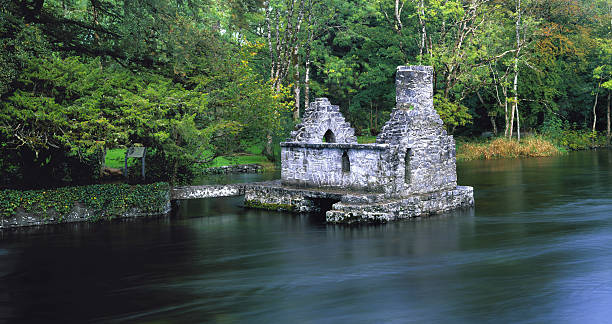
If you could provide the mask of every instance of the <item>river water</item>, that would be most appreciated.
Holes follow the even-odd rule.
[[[0,322],[189,323],[510,323],[611,323],[612,315],[612,151],[578,152],[555,158],[466,162],[458,165],[459,184],[475,186],[476,208],[418,220],[366,226],[324,225],[321,217],[242,209],[240,198],[186,200],[172,217],[93,224],[70,224],[0,233]]]

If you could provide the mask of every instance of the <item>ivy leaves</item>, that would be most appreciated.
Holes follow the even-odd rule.
[[[34,190],[28,191],[0,190],[0,217],[5,218],[14,216],[19,209],[30,214],[41,215],[45,218],[57,217],[60,221],[73,210],[76,204],[81,204],[93,213],[95,219],[110,219],[121,216],[136,209],[139,213],[154,214],[164,212],[168,203],[170,186],[166,183],[153,183],[155,184],[130,186],[126,184],[118,184],[96,185],[76,187],[66,187],[48,190]]]

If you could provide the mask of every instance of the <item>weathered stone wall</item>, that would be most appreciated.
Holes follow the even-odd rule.
[[[243,195],[245,186],[250,184],[228,184],[226,185],[208,185],[192,186],[176,187],[171,189],[171,200],[194,199],[206,198],[225,197],[236,196]]]
[[[259,185],[252,185],[245,188],[245,206],[249,207],[276,210],[296,212],[321,212],[315,202],[316,199],[328,199],[340,201],[343,195],[335,192],[329,192],[318,190],[314,190],[291,188],[283,187],[279,182]]]
[[[384,188],[389,185],[391,180],[387,175],[389,156],[389,147],[385,145],[361,144],[315,144],[287,142],[281,144],[282,151],[281,156],[281,173],[283,183],[288,185],[322,187],[334,187],[359,190],[384,192]],[[348,160],[349,166],[348,170],[343,170],[343,154],[347,154],[344,161]]]
[[[354,134],[354,130],[341,114],[338,106],[332,105],[327,98],[318,98],[308,106],[302,118],[302,123],[297,125],[295,130],[291,132],[291,137],[288,141],[292,142],[311,143],[323,143],[323,138],[327,131],[332,131],[335,143],[357,143],[357,139]]]
[[[342,201],[333,205],[333,209],[326,212],[326,221],[330,223],[373,223],[386,222],[403,219],[426,216],[446,212],[454,209],[473,206],[474,202],[473,197],[473,187],[459,186],[451,190],[446,190],[438,191],[426,194],[408,196],[404,198],[364,204],[353,204]]]

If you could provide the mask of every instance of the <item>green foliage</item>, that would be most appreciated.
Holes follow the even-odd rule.
[[[572,150],[582,150],[594,148],[607,146],[608,142],[605,134],[601,134],[597,132],[592,132],[583,130],[569,129],[564,129],[558,137],[557,144]]]
[[[376,141],[376,136],[358,136],[357,139],[358,143],[361,144],[375,143]]]
[[[0,190],[0,217],[7,218],[15,215],[19,209],[29,214],[40,215],[44,218],[55,217],[61,221],[77,204],[81,204],[93,213],[94,220],[101,219],[111,219],[129,212],[135,212],[149,214],[159,214],[164,212],[168,204],[170,186],[166,183],[154,183],[154,184],[130,186],[126,184],[95,185],[76,187],[66,187],[49,190],[34,190],[28,191]]]
[[[471,123],[472,116],[470,115],[467,107],[463,105],[456,103],[451,102],[451,101],[439,94],[434,95],[434,107],[440,116],[445,126],[450,133],[453,133],[457,126],[464,126]]]
[[[552,116],[543,124],[540,130],[543,135],[557,146],[569,150],[582,150],[600,147],[604,147],[608,145],[608,140],[605,134],[577,128],[576,125],[570,125],[568,121],[563,122],[555,116]]]
[[[279,1],[118,1],[0,0],[0,186],[37,187],[94,182],[99,172],[101,150],[141,145],[150,148],[148,168],[153,179],[186,182],[199,168],[220,163],[220,157],[239,156],[253,143],[266,143],[267,138],[282,139],[292,127],[292,80],[290,76],[276,89],[269,73],[277,59],[268,54],[263,4],[270,4],[279,15],[290,9],[290,3]],[[396,15],[395,2],[386,0],[349,2],[334,0],[310,2],[298,0],[293,8],[307,16],[300,32],[290,35],[288,24],[279,29],[279,39],[298,46],[282,54],[288,65],[286,76],[304,75],[306,56],[310,59],[310,99],[325,96],[340,107],[359,135],[377,135],[395,105],[395,72],[398,65],[424,64],[434,66],[435,106],[450,131],[482,133],[491,129],[490,113],[496,113],[497,126],[503,125],[505,105],[517,96],[522,130],[540,129],[560,145],[578,148],[600,144],[600,135],[586,135],[582,129],[592,121],[593,96],[600,94],[595,112],[601,115],[611,83],[610,5],[601,1],[572,2],[570,10],[564,1],[524,1],[520,24],[521,52],[516,52],[517,1],[508,1],[405,1]],[[513,93],[513,70],[515,61],[519,70],[517,93]],[[547,117],[554,115],[565,121],[560,127]],[[598,116],[597,129],[604,129],[605,118]]]
[[[199,161],[210,161],[216,156],[232,154],[244,148],[239,145],[245,139],[262,141],[269,131],[280,132],[281,111],[285,108],[270,87],[257,76],[248,65],[242,50],[234,56],[225,57],[215,74],[184,75],[180,83],[157,73],[149,72],[134,73],[115,65],[105,67],[100,58],[89,59],[75,56],[63,57],[56,55],[24,58],[22,73],[17,80],[17,86],[0,104],[0,136],[5,144],[0,148],[3,152],[14,155],[16,151],[32,151],[36,157],[52,151],[52,156],[93,154],[105,148],[124,147],[140,144],[156,151],[156,161],[168,167],[160,171],[161,180],[177,181],[179,170]],[[6,168],[12,168],[10,161],[2,160]],[[247,45],[244,50],[253,50]]]
[[[245,204],[246,207],[270,210],[281,211],[292,211],[295,209],[293,205],[285,204],[267,203],[263,203],[259,201],[255,200],[245,200],[244,204]]]

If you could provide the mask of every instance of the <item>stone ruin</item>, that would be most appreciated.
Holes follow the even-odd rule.
[[[281,183],[251,187],[245,191],[245,202],[246,206],[301,212],[321,211],[326,213],[326,220],[333,223],[380,222],[444,212],[456,208],[473,205],[473,187],[457,186],[455,144],[453,137],[446,133],[442,121],[433,106],[433,68],[426,66],[399,66],[396,75],[396,107],[373,144],[358,144],[353,130],[336,107],[325,98],[317,98],[305,111],[302,124],[297,125],[288,141],[281,143]]]

